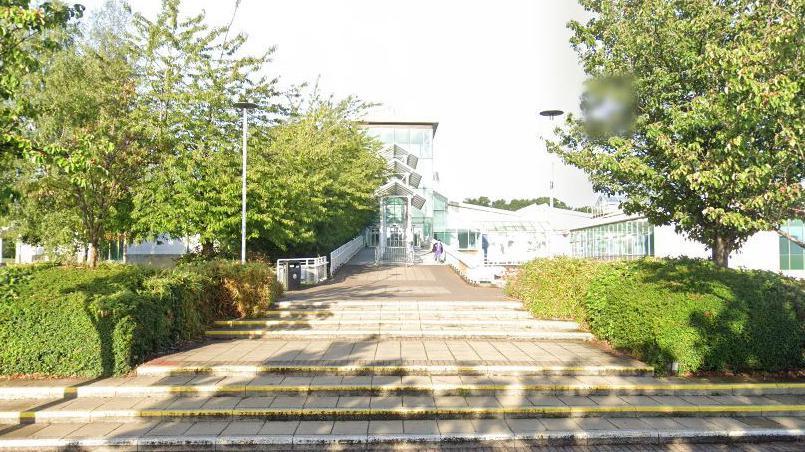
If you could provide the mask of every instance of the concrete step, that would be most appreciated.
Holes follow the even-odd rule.
[[[363,315],[359,318],[340,317],[336,318],[326,317],[320,318],[314,317],[307,319],[260,319],[238,320],[226,320],[213,322],[215,326],[225,328],[274,327],[281,327],[308,326],[313,327],[339,325],[348,326],[376,325],[414,327],[477,327],[505,329],[520,328],[556,331],[578,331],[580,327],[577,322],[567,321],[537,320],[528,318],[516,319],[466,318],[445,318],[389,319],[373,317]]]
[[[526,339],[548,341],[590,341],[595,339],[591,333],[576,331],[558,331],[524,330],[478,329],[454,328],[403,330],[388,327],[372,329],[349,328],[343,329],[313,328],[306,325],[288,326],[283,328],[273,329],[223,329],[209,330],[205,332],[205,337],[220,339],[247,338],[261,338],[288,339],[300,338],[311,339],[354,340],[371,339],[379,337],[386,339],[413,338],[472,339]]]
[[[141,376],[202,375],[236,376],[273,374],[296,375],[362,375],[366,376],[399,375],[460,375],[464,376],[481,375],[531,376],[548,375],[615,375],[630,376],[651,375],[655,371],[652,367],[639,364],[629,365],[560,365],[550,364],[542,365],[537,362],[526,364],[487,364],[483,362],[465,362],[459,363],[427,362],[420,364],[401,362],[374,362],[356,363],[308,364],[304,362],[271,362],[266,364],[232,363],[185,362],[175,363],[157,360],[138,367],[137,374]]]
[[[342,310],[371,310],[394,311],[438,311],[461,310],[500,311],[506,310],[513,311],[524,311],[523,304],[519,301],[462,301],[458,300],[454,301],[384,300],[369,300],[339,300],[317,301],[279,301],[274,304],[274,308],[280,310],[327,310],[331,311]]]
[[[805,382],[769,382],[761,383],[740,381],[714,382],[680,379],[659,379],[651,377],[553,377],[537,376],[531,377],[413,376],[293,376],[279,374],[270,374],[257,377],[184,376],[112,378],[80,385],[49,385],[44,382],[22,386],[0,386],[0,400],[100,397],[154,397],[177,396],[276,396],[283,395],[366,396],[394,395],[401,396],[426,395],[430,396],[505,395],[673,395],[677,396],[696,395],[805,395]]]
[[[790,452],[801,450],[801,441],[805,432],[805,419],[796,417],[707,417],[709,418],[581,419],[562,418],[558,419],[462,419],[383,421],[272,421],[253,420],[178,422],[164,421],[88,424],[33,424],[0,428],[0,449],[31,450],[39,451],[116,449],[131,450],[191,450],[195,451],[268,449],[295,450],[402,450],[483,448],[488,449],[529,449],[533,447],[561,447],[569,452],[577,450],[568,446],[580,446],[579,452],[589,451],[590,447],[609,446],[606,450],[659,452],[670,450],[717,450]],[[713,443],[712,449],[687,448],[681,444]]]
[[[251,397],[225,396],[117,398],[86,397],[77,399],[29,400],[0,401],[0,423],[14,424],[23,423],[125,422],[131,420],[157,419],[168,420],[208,419],[339,420],[464,419],[488,418],[625,417],[706,416],[805,416],[805,396],[787,395],[752,396],[554,396],[521,394],[488,396],[328,396],[300,394],[288,396],[259,396]]]

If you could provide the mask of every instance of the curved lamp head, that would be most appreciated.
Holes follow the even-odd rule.
[[[563,115],[565,113],[561,110],[554,109],[552,110],[544,110],[539,112],[539,115],[549,117],[550,119],[554,119],[555,117]]]
[[[250,102],[244,102],[246,101],[242,102],[236,102],[232,104],[233,107],[239,109],[253,109],[258,107],[258,105],[254,103]]]

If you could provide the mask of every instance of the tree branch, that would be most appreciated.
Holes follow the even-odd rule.
[[[780,229],[776,229],[777,234],[787,239],[803,248],[805,248],[805,241],[804,241],[793,236],[787,232]]]

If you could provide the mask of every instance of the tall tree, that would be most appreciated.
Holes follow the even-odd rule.
[[[239,231],[240,114],[232,106],[233,101],[243,98],[260,105],[258,109],[250,113],[251,143],[259,142],[267,124],[273,123],[281,109],[277,101],[277,80],[266,75],[273,48],[255,57],[240,55],[247,38],[243,35],[231,35],[227,27],[209,27],[203,14],[184,18],[180,12],[180,0],[163,0],[161,12],[153,21],[137,15],[131,45],[140,51],[137,62],[146,80],[141,87],[142,103],[152,118],[156,149],[160,151],[161,161],[146,174],[144,185],[133,201],[137,232],[151,236],[166,233],[176,236],[198,235],[206,252],[212,252],[215,243],[235,237]]]
[[[40,112],[34,122],[33,147],[27,153],[29,158],[22,166],[20,186],[24,193],[18,204],[18,216],[23,236],[28,242],[58,246],[88,244],[88,264],[96,266],[99,246],[108,233],[125,227],[132,189],[151,159],[137,106],[137,76],[128,58],[128,47],[121,37],[125,35],[125,24],[109,22],[98,16],[92,27],[78,43],[59,52],[46,66],[38,83],[33,85],[30,95],[32,106]]]
[[[31,144],[25,133],[23,124],[24,118],[34,116],[35,112],[27,101],[29,97],[20,95],[26,77],[37,70],[45,57],[63,44],[71,36],[63,30],[73,20],[81,17],[83,10],[82,5],[67,6],[60,2],[43,2],[33,7],[30,0],[1,0],[0,5],[0,170],[6,170],[15,159],[31,148]],[[0,210],[4,210],[8,205],[11,194],[10,188],[12,181],[5,178],[0,183]]]
[[[583,116],[568,118],[560,142],[551,144],[551,150],[588,173],[596,189],[608,194],[627,194],[622,206],[627,213],[642,213],[655,224],[668,224],[711,247],[713,261],[726,267],[729,254],[758,230],[778,229],[795,206],[802,202],[805,173],[803,62],[805,10],[804,0],[638,0],[579,0],[593,17],[585,23],[571,22],[572,42],[587,74],[589,90],[582,104]]]
[[[379,156],[380,143],[367,136],[356,120],[365,110],[365,104],[351,98],[339,101],[318,98],[315,94],[301,111],[295,111],[290,120],[270,129],[268,140],[255,148],[249,179],[250,189],[248,198],[250,235],[257,246],[272,257],[282,256],[289,253],[299,255],[328,253],[355,236],[377,216],[377,206],[374,192],[386,178],[386,162]]]

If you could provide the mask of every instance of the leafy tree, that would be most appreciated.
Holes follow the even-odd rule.
[[[80,18],[84,8],[80,5],[67,6],[59,2],[45,2],[33,7],[29,0],[1,0],[0,5],[0,168],[6,171],[15,159],[31,148],[30,140],[25,136],[23,122],[24,118],[33,116],[35,112],[26,101],[26,97],[19,95],[26,77],[39,68],[44,57],[62,45],[69,35],[61,31],[74,19]],[[5,209],[11,196],[10,186],[12,181],[5,177],[0,183],[1,196],[4,201],[0,203],[0,208]]]
[[[526,207],[533,204],[549,204],[551,198],[547,197],[542,197],[527,199],[522,199],[516,198],[509,201],[504,199],[490,200],[488,197],[483,196],[476,198],[468,198],[463,202],[471,204],[489,207],[506,210],[515,211]],[[562,209],[583,211],[592,210],[588,207],[575,209],[570,206],[561,200],[554,198],[554,207]]]
[[[585,23],[571,22],[572,43],[588,76],[588,92],[582,103],[583,116],[568,118],[559,142],[551,144],[551,150],[588,173],[596,189],[605,193],[628,195],[621,207],[628,213],[642,213],[654,224],[668,224],[711,247],[713,260],[720,266],[728,265],[728,255],[758,230],[778,229],[795,205],[802,202],[805,173],[805,147],[803,143],[803,51],[805,44],[803,0],[741,0],[719,1],[687,0],[579,0],[593,17]]]
[[[314,97],[311,103],[285,123],[274,127],[270,130],[267,144],[259,145],[250,164],[248,202],[249,207],[248,216],[250,237],[255,237],[255,245],[271,256],[317,254],[327,253],[354,237],[378,214],[374,191],[384,182],[387,170],[385,162],[379,155],[380,143],[368,137],[355,120],[365,108],[364,104],[352,98],[339,101]]]
[[[19,185],[23,194],[17,208],[20,231],[27,242],[72,248],[87,243],[88,263],[95,267],[100,243],[108,233],[126,227],[132,187],[136,185],[143,168],[151,161],[151,153],[147,149],[137,110],[137,76],[127,57],[127,47],[120,37],[125,30],[110,28],[110,22],[98,21],[88,35],[77,44],[61,51],[47,64],[39,82],[33,86],[30,95],[32,106],[40,112],[34,123],[33,146],[27,153],[28,159],[21,164],[21,178]]]
[[[276,79],[264,76],[273,48],[256,57],[238,56],[247,38],[243,35],[229,36],[228,27],[208,27],[204,14],[186,18],[180,15],[180,0],[164,0],[161,11],[155,20],[151,21],[138,14],[135,19],[135,32],[131,38],[133,48],[141,50],[136,59],[144,78],[141,88],[141,103],[150,116],[155,145],[162,159],[146,175],[142,188],[134,199],[133,210],[136,232],[150,237],[163,233],[179,236],[199,236],[205,253],[211,253],[216,242],[224,243],[239,234],[240,196],[240,113],[232,107],[232,101],[242,97],[258,104],[260,108],[250,113],[250,148],[264,139],[266,125],[273,123],[281,109],[277,101]]]

